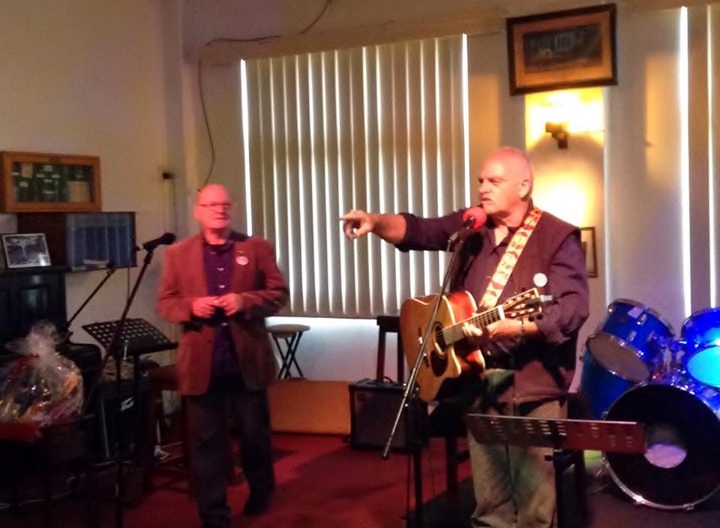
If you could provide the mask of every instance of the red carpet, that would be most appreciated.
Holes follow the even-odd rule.
[[[405,519],[408,508],[414,509],[414,481],[412,475],[412,457],[402,453],[391,453],[387,460],[381,459],[380,450],[354,450],[339,436],[276,434],[273,440],[277,456],[276,464],[277,489],[269,512],[259,517],[244,517],[241,510],[249,491],[242,480],[229,488],[229,502],[234,513],[232,525],[251,528],[288,527],[400,528],[406,525]],[[157,477],[153,482],[160,487],[139,499],[135,505],[122,509],[121,525],[130,528],[152,527],[193,528],[200,526],[194,504],[188,494],[182,490],[187,488],[184,482],[165,489],[166,477]],[[433,440],[431,448],[423,452],[423,481],[426,499],[442,492],[445,484],[444,452],[442,440]],[[52,526],[58,528],[83,526],[87,518],[81,500],[71,497],[55,501],[52,510]],[[35,501],[24,504],[21,514],[15,516],[6,511],[0,513],[0,525],[4,528],[26,528],[43,526],[41,505]],[[99,518],[101,527],[119,526],[114,504],[105,500],[101,505]],[[114,475],[111,467],[104,480],[112,479]]]
[[[234,513],[232,526],[254,528],[405,528],[407,511],[414,509],[411,456],[393,452],[388,460],[381,460],[379,451],[354,450],[338,436],[277,434],[275,438],[277,487],[275,498],[269,511],[261,517],[246,518],[240,513],[248,492],[242,481],[229,488],[229,500]],[[620,491],[606,474],[598,476],[601,466],[597,455],[587,458],[589,518],[585,523],[571,515],[563,528],[617,528],[621,526],[632,528],[702,528],[720,525],[720,501],[716,494],[698,505],[691,511],[658,509],[634,505],[627,495]],[[100,526],[110,528],[122,526],[130,528],[199,528],[193,503],[186,492],[160,488],[142,496],[134,505],[122,509],[121,524],[116,520],[114,503],[103,501],[99,516]],[[445,507],[445,479],[444,444],[441,439],[432,439],[429,449],[423,451],[424,519],[423,528],[467,527],[472,501],[468,477],[469,463],[460,464],[460,499],[450,512]],[[53,503],[50,527],[73,528],[85,526],[87,518],[83,502],[77,497],[60,498]],[[40,503],[26,500],[18,515],[10,514],[0,495],[0,527],[5,528],[40,528],[44,525]],[[577,501],[572,489],[566,488],[566,503],[571,511]],[[108,472],[106,484],[112,485],[112,472]],[[687,486],[688,482],[680,478],[678,486]],[[154,484],[162,484],[166,480],[157,478]],[[446,520],[449,514],[453,521]]]
[[[337,436],[276,435],[274,441],[275,449],[282,454],[276,462],[277,487],[271,510],[263,516],[248,518],[242,517],[241,510],[247,495],[247,486],[243,483],[232,486],[229,493],[230,506],[235,513],[232,526],[265,527],[291,526],[296,527],[317,527],[340,526],[351,528],[395,528],[404,526],[407,496],[403,482],[407,479],[409,457],[403,454],[392,454],[388,460],[381,460],[379,452],[353,450]],[[127,527],[154,526],[194,527],[198,525],[193,504],[183,494],[178,501],[178,492],[161,490],[155,492],[127,514]]]

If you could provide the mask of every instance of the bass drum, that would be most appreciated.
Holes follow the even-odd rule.
[[[720,486],[720,392],[713,388],[700,385],[682,373],[669,373],[658,379],[632,388],[615,401],[606,414],[605,420],[638,422],[645,425],[645,438],[646,450],[644,454],[605,453],[605,458],[612,477],[619,487],[637,503],[663,509],[680,509],[689,510],[712,495]]]

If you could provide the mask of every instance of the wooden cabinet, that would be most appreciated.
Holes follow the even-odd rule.
[[[91,156],[51,154],[6,151],[1,153],[2,167],[0,191],[0,212],[8,213],[27,212],[96,212],[101,210],[100,162],[98,157]]]

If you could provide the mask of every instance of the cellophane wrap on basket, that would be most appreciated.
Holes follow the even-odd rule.
[[[74,418],[82,413],[83,403],[83,382],[81,374],[74,362],[58,353],[55,348],[58,341],[56,329],[51,323],[44,322],[33,325],[27,337],[15,340],[6,346],[21,357],[12,362],[0,389],[0,422],[38,422],[44,426]]]

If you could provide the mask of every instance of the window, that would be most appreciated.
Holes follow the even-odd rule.
[[[248,232],[269,238],[275,243],[279,262],[290,284],[292,316],[372,317],[397,313],[405,298],[437,292],[444,273],[446,255],[429,253],[404,254],[373,236],[351,242],[344,238],[338,218],[352,207],[380,213],[406,211],[423,215],[438,215],[469,205],[472,183],[468,174],[466,71],[466,37],[460,36],[242,62],[241,70],[245,208]]]

